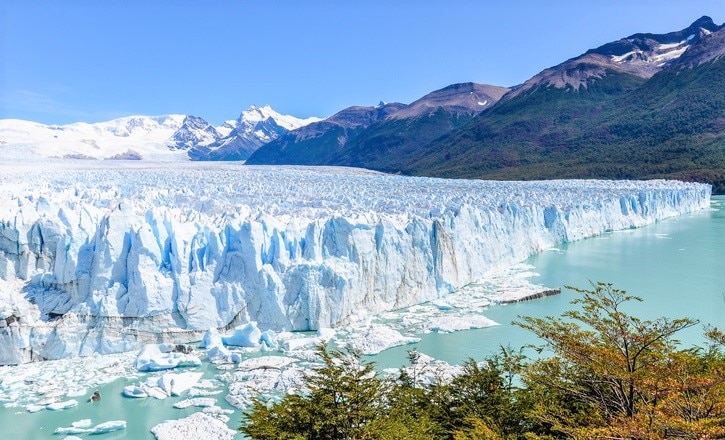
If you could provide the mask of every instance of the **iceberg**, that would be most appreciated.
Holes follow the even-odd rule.
[[[127,423],[128,422],[122,420],[110,421],[102,423],[97,425],[91,430],[90,434],[101,434],[106,433],[113,432],[126,429]]]
[[[138,398],[153,397],[159,399],[164,399],[171,396],[178,396],[194,387],[201,379],[203,373],[199,372],[187,372],[183,373],[167,373],[160,376],[148,377],[145,382],[137,385],[129,385],[123,388],[123,395],[127,397]]]
[[[419,342],[421,338],[405,336],[399,332],[389,327],[378,324],[373,324],[358,335],[348,341],[348,346],[364,355],[370,355],[379,353],[389,348],[401,345],[411,344]]]
[[[227,346],[250,347],[259,347],[262,337],[262,333],[257,326],[255,322],[251,322],[241,326],[236,327],[233,334],[231,336],[222,338],[223,343]]]
[[[168,369],[172,369],[177,367],[200,366],[202,361],[196,356],[172,351],[173,347],[168,344],[146,344],[139,352],[135,362],[135,366],[138,371],[156,371]]]
[[[450,316],[436,317],[429,321],[426,327],[430,331],[442,333],[449,333],[463,330],[483,328],[498,325],[496,322],[484,316],[475,316],[456,317]]]
[[[123,395],[127,397],[136,398],[144,398],[149,396],[146,390],[142,386],[136,385],[129,385],[124,387],[123,391]]]
[[[86,419],[79,422],[72,423],[71,427],[60,427],[55,429],[55,434],[103,434],[126,429],[127,426],[127,422],[123,420],[115,420],[101,423],[91,428],[90,420]]]
[[[173,406],[178,409],[185,409],[193,406],[205,408],[206,407],[212,407],[217,405],[216,399],[207,397],[197,397],[183,400],[176,403]]]
[[[74,399],[70,399],[70,400],[59,402],[51,403],[46,406],[47,409],[56,411],[57,410],[62,410],[74,407],[78,405],[78,401]]]
[[[172,169],[162,164],[62,162],[40,164],[0,163],[0,312],[0,364],[18,364],[23,362],[137,350],[147,344],[198,341],[209,328],[233,332],[227,342],[261,348],[275,344],[266,332],[312,331],[336,327],[356,318],[437,300],[493,272],[523,261],[533,253],[605,232],[643,226],[665,218],[707,208],[710,203],[710,185],[672,181],[596,181],[499,182],[405,177],[344,168],[254,167],[235,164],[176,164]],[[150,353],[136,366],[151,371],[185,364],[183,353]],[[299,348],[298,342],[287,341],[288,348]],[[445,302],[432,303],[446,309]]]

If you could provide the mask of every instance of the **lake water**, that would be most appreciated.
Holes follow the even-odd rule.
[[[645,228],[617,232],[561,246],[559,250],[549,250],[529,259],[538,274],[532,281],[549,287],[577,286],[588,287],[590,281],[605,281],[645,299],[642,303],[633,305],[628,309],[643,318],[653,319],[661,316],[698,318],[701,324],[680,334],[680,340],[689,345],[702,343],[703,324],[712,324],[725,329],[725,197],[714,197],[711,210],[660,222]],[[120,397],[121,389],[132,381],[118,381],[99,388],[104,397],[99,404],[88,404],[80,397],[78,407],[58,412],[44,411],[32,414],[20,409],[0,408],[0,438],[16,439],[63,438],[52,434],[56,427],[69,425],[74,421],[89,418],[96,424],[107,420],[123,419],[129,421],[127,430],[99,436],[104,439],[138,439],[153,438],[148,429],[164,420],[183,417],[197,410],[193,408],[184,410],[174,409],[171,405],[182,398],[132,400]],[[521,315],[537,316],[558,315],[569,307],[576,294],[563,288],[561,295],[518,304],[489,307],[485,315],[501,324],[495,327],[444,334],[433,333],[422,335],[422,341],[415,345],[419,351],[448,362],[459,363],[469,357],[480,359],[496,351],[501,344],[517,347],[536,342],[530,334],[510,324]],[[371,358],[382,368],[402,366],[406,361],[406,354],[412,345],[390,349]],[[228,425],[235,428],[240,424],[240,412],[236,411]],[[205,377],[212,377],[215,372],[214,366],[205,366]]]

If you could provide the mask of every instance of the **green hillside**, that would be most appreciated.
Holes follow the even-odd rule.
[[[420,152],[410,165],[398,170],[405,173],[446,177],[509,179],[595,178],[673,178],[711,182],[716,192],[725,193],[725,60],[720,59],[692,68],[666,69],[646,81],[628,74],[609,72],[604,77],[590,79],[586,87],[576,91],[571,88],[559,89],[552,87],[534,89],[507,101],[502,101],[463,127],[439,139]]]

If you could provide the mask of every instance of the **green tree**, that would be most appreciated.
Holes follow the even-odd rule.
[[[320,345],[317,350],[323,364],[306,376],[305,383],[309,391],[302,395],[288,395],[281,401],[268,407],[266,403],[260,400],[254,402],[246,423],[240,430],[254,439],[280,439],[284,438],[305,439],[358,439],[371,438],[367,431],[372,421],[378,416],[386,384],[377,378],[372,363],[362,363],[356,353],[347,354],[337,351],[329,351],[324,345]]]
[[[536,395],[536,407],[532,415],[559,432],[575,438],[681,438],[717,438],[723,414],[722,354],[715,346],[705,355],[695,350],[680,350],[673,335],[698,323],[690,318],[642,320],[621,310],[625,302],[642,300],[606,283],[595,283],[592,290],[573,289],[583,295],[573,302],[580,305],[580,309],[565,312],[562,318],[522,318],[518,325],[533,332],[544,341],[554,356],[534,362],[524,375],[524,380],[530,392]]]

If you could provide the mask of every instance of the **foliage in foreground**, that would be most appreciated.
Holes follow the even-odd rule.
[[[575,302],[580,308],[565,313],[561,318],[524,318],[517,324],[539,336],[552,356],[530,361],[511,349],[506,349],[482,362],[467,361],[461,374],[446,383],[442,379],[423,385],[412,369],[401,369],[398,379],[388,380],[376,376],[372,364],[361,362],[359,356],[318,347],[323,365],[306,377],[307,394],[286,396],[277,403],[269,405],[259,400],[255,402],[241,431],[254,439],[543,439],[569,438],[580,439],[725,439],[725,335],[716,329],[709,329],[707,335],[712,342],[707,348],[682,349],[673,337],[678,332],[697,323],[690,319],[641,320],[624,312],[621,306],[641,299],[599,282],[590,290],[573,289],[582,294]],[[416,361],[417,353],[411,351],[411,361]]]

